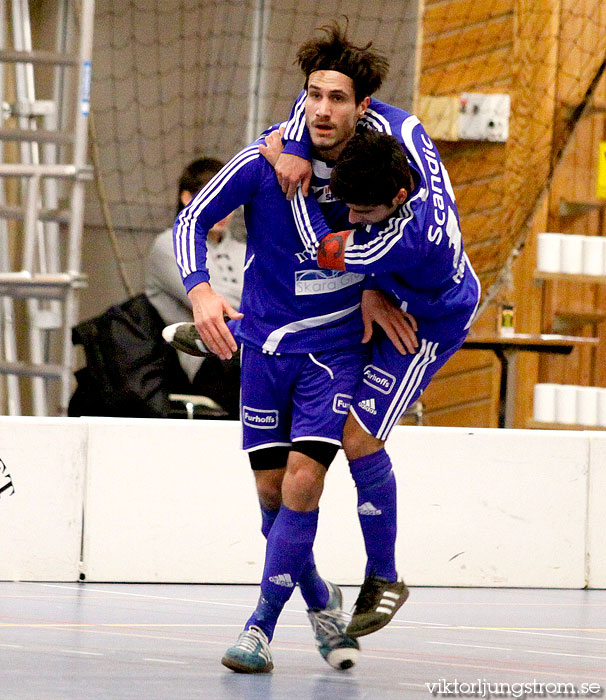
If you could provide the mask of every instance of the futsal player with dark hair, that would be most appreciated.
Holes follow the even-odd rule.
[[[347,633],[357,637],[376,631],[387,624],[406,597],[405,585],[398,579],[395,565],[396,515],[396,483],[385,443],[392,429],[409,406],[417,400],[439,368],[462,346],[479,303],[480,285],[463,247],[454,193],[446,170],[433,143],[416,117],[386,105],[375,103],[370,125],[399,134],[400,138],[362,127],[343,149],[330,174],[330,194],[348,204],[351,228],[334,234],[313,197],[304,197],[299,187],[292,202],[295,219],[304,246],[322,268],[365,273],[370,287],[379,291],[416,319],[418,352],[402,356],[380,330],[372,337],[370,358],[352,401],[343,436],[343,445],[358,492],[358,511],[368,556],[365,580],[361,588]],[[313,107],[307,107],[307,126],[313,134]],[[313,93],[305,103],[314,103]]]
[[[297,55],[305,80],[305,90],[300,94],[284,132],[285,147],[276,164],[276,174],[283,190],[292,203],[294,217],[306,251],[317,258],[321,267],[367,274],[366,296],[379,290],[389,299],[409,315],[417,332],[418,352],[401,354],[381,331],[376,333],[371,344],[372,357],[365,367],[345,425],[343,445],[358,492],[358,511],[368,557],[364,579],[347,632],[355,638],[370,633],[386,625],[409,595],[405,585],[398,577],[395,561],[395,545],[397,529],[396,484],[390,459],[384,448],[388,434],[408,407],[416,401],[435,373],[463,343],[479,302],[480,284],[463,249],[454,192],[436,148],[415,116],[368,96],[361,99],[367,106],[356,125],[359,135],[351,134],[344,145],[333,122],[335,110],[342,99],[360,99],[369,86],[347,61],[339,62],[340,47],[349,44],[343,31],[335,24],[323,28],[324,36],[304,44]],[[337,197],[349,205],[349,221],[357,227],[338,234],[324,218],[315,197],[305,197],[306,181],[312,161],[319,153],[336,162],[326,197]],[[338,150],[331,150],[332,143],[340,143]]]
[[[338,587],[320,578],[311,553],[317,527],[318,507],[326,472],[339,447],[350,398],[366,363],[360,307],[362,274],[337,271],[326,274],[302,247],[289,203],[284,198],[272,167],[258,152],[262,139],[243,149],[201,190],[188,207],[179,214],[174,229],[175,254],[193,307],[195,325],[206,348],[228,359],[238,346],[223,316],[240,320],[238,336],[242,346],[242,387],[241,410],[244,449],[249,453],[262,512],[262,530],[268,539],[260,600],[237,642],[224,653],[223,664],[241,672],[267,672],[273,667],[269,645],[280,613],[297,583],[307,604],[319,651],[332,667],[344,669],[354,665],[360,645],[346,632]],[[212,224],[243,204],[248,236],[241,315],[212,289],[206,265],[206,237]],[[346,94],[336,88],[333,97],[334,108],[329,129],[321,125],[310,137],[320,157],[313,182],[320,207],[330,224],[339,230],[347,221],[347,207],[322,194],[328,192],[328,165],[320,159],[336,158],[354,132],[370,98],[357,99],[352,89]],[[332,42],[334,65],[343,65],[367,86],[362,91],[379,87],[387,64],[367,47],[357,47],[348,42]],[[389,332],[409,343],[410,328],[397,308],[391,321],[384,322]]]

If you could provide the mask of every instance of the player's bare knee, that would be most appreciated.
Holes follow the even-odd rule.
[[[345,454],[349,461],[374,453],[381,449],[385,443],[374,436],[363,430],[352,414],[349,414],[344,427],[343,437],[342,441]]]
[[[279,510],[282,503],[282,498],[281,489],[277,491],[275,490],[265,490],[261,489],[257,485],[257,491],[259,502],[262,508],[269,511]]]
[[[282,483],[284,475],[284,469],[280,470],[263,470],[254,472],[258,497],[260,503],[263,508],[267,510],[276,510],[280,508],[282,501]]]
[[[283,501],[286,506],[295,510],[311,510],[317,507],[323,488],[326,469],[320,464],[300,454],[292,453],[287,468],[283,484],[282,495]]]

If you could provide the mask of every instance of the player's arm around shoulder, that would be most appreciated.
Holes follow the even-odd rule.
[[[282,190],[286,196],[287,200],[292,201],[300,184],[303,196],[307,196],[313,172],[311,162],[302,154],[286,152],[284,142],[284,134],[287,128],[288,124],[281,124],[278,130],[273,131],[265,136],[265,143],[260,144],[259,151],[275,170],[275,175]],[[285,142],[289,145],[296,142]]]

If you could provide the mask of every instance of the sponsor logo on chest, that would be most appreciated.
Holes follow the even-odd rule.
[[[321,186],[312,186],[312,190],[316,198],[319,203],[327,203],[336,201],[334,196],[331,191],[329,185],[325,185]]]
[[[295,295],[299,296],[304,295],[308,295],[325,294],[339,291],[345,288],[359,283],[365,276],[361,274],[346,272],[345,273],[334,270],[304,270],[295,272]]]

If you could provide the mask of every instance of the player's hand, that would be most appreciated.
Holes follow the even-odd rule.
[[[298,186],[300,183],[303,196],[307,196],[309,191],[312,175],[312,166],[310,162],[305,159],[293,154],[281,153],[275,165],[276,176],[281,187],[286,196],[289,201],[294,198]]]
[[[404,355],[409,353],[413,354],[418,346],[418,342],[416,334],[417,328],[417,323],[414,317],[393,304],[382,294],[375,290],[364,290],[362,297],[361,309],[364,326],[364,334],[362,342],[366,343],[370,341],[373,333],[373,322],[377,323],[384,331],[399,352]]]
[[[271,165],[275,168],[277,162],[284,148],[281,137],[282,137],[285,127],[281,126],[278,130],[273,131],[265,137],[265,145],[261,144],[259,146],[259,151]]]
[[[220,359],[225,360],[231,359],[233,353],[237,351],[237,344],[224,319],[225,314],[232,319],[244,318],[242,314],[235,310],[223,297],[215,293],[208,283],[201,283],[192,288],[188,294],[192,304],[195,325],[202,340],[209,350],[216,354]]]

